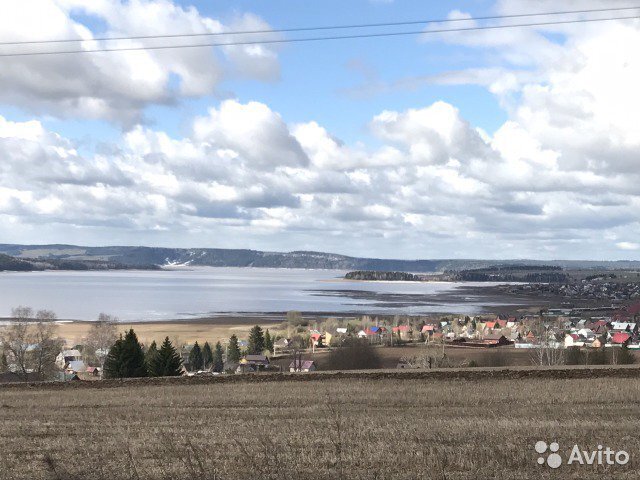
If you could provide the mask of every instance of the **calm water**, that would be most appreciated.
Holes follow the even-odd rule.
[[[59,318],[72,319],[95,319],[101,311],[129,321],[183,318],[228,312],[280,312],[290,310],[317,312],[362,312],[421,313],[442,311],[457,312],[471,311],[478,306],[473,303],[424,305],[383,305],[371,299],[351,298],[340,295],[318,295],[318,290],[352,290],[384,293],[432,295],[449,291],[461,285],[453,283],[350,282],[341,279],[345,272],[332,270],[267,269],[245,268],[214,268],[202,267],[189,270],[80,272],[0,272],[0,317],[9,315],[14,306],[27,305],[37,309],[50,309],[57,313]]]

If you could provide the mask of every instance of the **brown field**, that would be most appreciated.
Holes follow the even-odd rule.
[[[261,376],[229,377],[229,381],[185,379],[175,382],[108,382],[105,386],[48,388],[26,387],[0,388],[0,479],[232,479],[429,479],[638,478],[640,471],[637,455],[640,450],[640,381],[635,368],[620,372],[620,378],[606,378],[606,369],[568,371],[599,378],[570,378],[557,371],[529,379],[529,373],[491,378],[493,373],[480,369],[483,375],[429,374],[353,374],[339,378],[331,374],[287,376]],[[533,445],[539,440],[559,442],[565,460],[573,443],[590,450],[600,444],[629,452],[632,460],[625,466],[561,466],[557,471],[537,464]]]
[[[154,340],[159,343],[167,336],[176,344],[192,344],[196,341],[203,343],[208,340],[212,345],[219,341],[226,341],[232,334],[236,334],[240,339],[247,338],[251,327],[258,324],[264,329],[268,328],[272,331],[278,328],[282,321],[282,317],[276,320],[260,317],[222,317],[210,319],[201,319],[190,321],[169,321],[122,323],[118,325],[118,330],[124,332],[133,327],[141,342],[148,345]],[[69,345],[82,343],[88,332],[92,322],[74,322],[59,324],[58,334]]]

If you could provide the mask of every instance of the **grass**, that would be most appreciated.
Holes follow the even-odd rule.
[[[0,389],[0,479],[225,479],[429,479],[638,478],[640,407],[640,379],[584,379],[450,380],[350,378],[324,380],[232,383],[143,385],[109,388],[42,389],[22,388]],[[537,440],[558,441],[565,459],[573,443],[592,450],[600,444],[630,452],[632,461],[624,467],[563,466],[557,472],[537,465],[533,446]]]

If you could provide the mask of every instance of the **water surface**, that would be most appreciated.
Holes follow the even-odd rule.
[[[455,283],[343,281],[344,270],[320,270],[200,267],[187,270],[139,271],[84,271],[0,272],[0,317],[9,316],[12,308],[22,304],[37,309],[51,309],[62,319],[95,319],[100,312],[116,315],[121,319],[129,321],[186,318],[234,312],[282,312],[290,310],[345,313],[353,312],[388,313],[471,312],[481,304],[469,299],[464,303],[439,303],[434,296],[454,290],[463,284]],[[350,291],[398,294],[398,302],[380,302],[361,294],[352,296],[335,291]],[[427,300],[410,305],[401,299],[403,295],[425,295]]]

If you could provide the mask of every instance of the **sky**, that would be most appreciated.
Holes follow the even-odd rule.
[[[425,0],[362,0],[310,2],[287,0],[194,1],[190,0],[5,0],[0,3],[0,42],[77,39],[74,44],[0,45],[0,53],[181,44],[204,41],[202,37],[105,42],[94,38],[191,33],[217,33],[216,41],[286,39],[337,33],[333,31],[233,35],[228,32],[403,21],[431,20],[423,25],[358,31],[425,31],[418,35],[314,42],[36,56],[0,57],[0,243],[111,245],[241,248],[279,251],[312,250],[384,258],[591,259],[640,259],[640,48],[640,19],[450,33],[427,33],[443,27],[505,24],[539,19],[476,20],[472,17],[558,11],[560,3],[548,0],[473,0],[448,2]],[[566,0],[560,9],[570,10],[634,6],[631,0]],[[554,17],[560,19],[640,15],[639,10]],[[471,19],[453,24],[438,24],[441,19]]]

